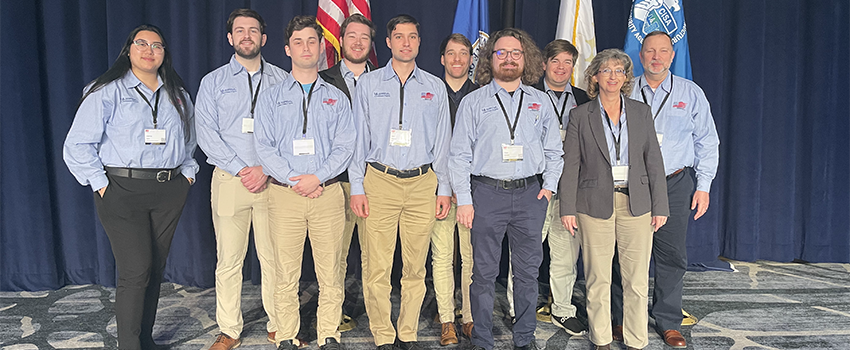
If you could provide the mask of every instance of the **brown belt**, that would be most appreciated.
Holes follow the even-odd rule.
[[[271,183],[278,186],[287,187],[287,188],[292,187],[291,185],[281,182],[272,177],[269,177]],[[326,187],[333,184],[339,182],[339,177],[335,177],[323,183],[319,186]]]
[[[679,169],[670,174],[671,175],[666,176],[666,179],[669,179],[677,175],[683,171],[684,171],[685,168],[680,168],[682,169]]]

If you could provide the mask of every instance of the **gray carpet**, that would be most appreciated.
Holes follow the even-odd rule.
[[[733,262],[738,272],[687,272],[685,279],[685,308],[699,319],[699,324],[682,329],[691,349],[850,349],[850,264],[803,264],[760,262],[751,263]],[[0,350],[113,348],[117,346],[115,320],[113,314],[114,289],[89,285],[68,287],[52,292],[0,292]],[[163,285],[154,337],[163,348],[192,350],[209,348],[218,332],[214,314],[215,306],[214,289],[199,289],[167,283]],[[245,284],[243,291],[243,307],[245,322],[242,349],[275,349],[265,338],[265,316],[259,296],[259,286]],[[343,334],[342,343],[349,350],[374,349],[363,304],[358,279],[348,278],[345,310],[359,322],[358,328]],[[538,345],[550,349],[590,349],[589,342],[582,337],[571,337],[551,324],[540,322],[536,332]],[[436,310],[435,301],[430,285],[423,305],[419,335],[426,348],[439,349],[439,326],[433,321]],[[512,349],[503,280],[497,284],[497,304],[494,312],[496,349]],[[307,349],[316,349],[314,322],[317,285],[302,285],[302,326],[300,336],[310,341]],[[668,349],[659,336],[650,330],[650,344],[646,349]],[[576,298],[583,298],[581,280],[576,286]],[[447,348],[459,350],[468,344],[468,339],[462,339],[462,344]],[[547,286],[541,284],[541,296],[546,294]],[[398,305],[397,289],[392,301]],[[616,342],[614,348],[626,348]]]

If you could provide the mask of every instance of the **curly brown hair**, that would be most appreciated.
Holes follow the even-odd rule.
[[[610,48],[597,54],[593,59],[585,71],[585,78],[588,96],[592,99],[596,98],[599,93],[599,86],[598,82],[593,82],[592,78],[605,66],[615,65],[617,63],[622,63],[626,74],[624,83],[620,90],[622,94],[629,96],[632,90],[633,78],[633,64],[631,58],[623,51],[618,49]]]
[[[478,84],[483,85],[489,84],[493,78],[493,52],[495,44],[500,38],[507,37],[513,37],[520,41],[523,52],[524,62],[524,66],[521,79],[523,84],[530,85],[536,84],[543,75],[543,60],[541,52],[532,38],[528,33],[520,29],[514,28],[506,28],[493,33],[490,37],[481,51],[475,73],[475,79]]]

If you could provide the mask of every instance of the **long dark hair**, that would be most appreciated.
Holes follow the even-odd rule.
[[[162,43],[165,47],[163,61],[157,72],[163,82],[164,88],[172,105],[176,107],[183,125],[184,137],[188,141],[190,127],[188,105],[183,99],[188,97],[187,88],[184,82],[174,69],[172,65],[172,60],[166,39],[159,28],[153,25],[144,24],[135,28],[128,36],[117,58],[111,67],[104,73],[98,77],[90,84],[90,88],[86,91],[80,100],[77,109],[88,96],[100,89],[104,86],[124,76],[131,67],[131,63],[129,57],[129,53],[136,35],[141,31],[148,31],[153,32],[160,36]]]

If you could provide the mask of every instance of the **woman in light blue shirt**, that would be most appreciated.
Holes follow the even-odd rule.
[[[64,159],[70,171],[82,185],[92,187],[98,215],[110,241],[118,272],[115,308],[120,349],[154,349],[152,333],[162,276],[172,239],[191,184],[198,169],[197,162],[192,158],[196,145],[193,123],[193,106],[182,79],[174,70],[165,39],[160,29],[150,25],[141,25],[131,32],[113,66],[86,87],[63,147]]]

